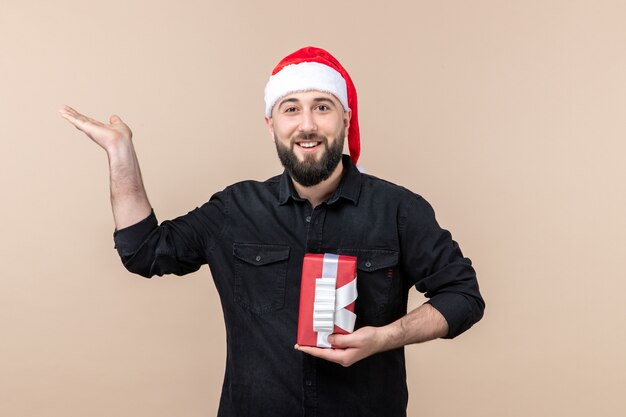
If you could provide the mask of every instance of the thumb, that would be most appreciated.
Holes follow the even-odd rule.
[[[122,121],[120,117],[116,115],[112,115],[111,117],[110,115],[109,122],[112,124],[117,124],[122,123]]]
[[[328,341],[335,347],[341,348],[350,347],[351,345],[351,338],[349,334],[345,335],[341,334],[333,334],[328,337]]]

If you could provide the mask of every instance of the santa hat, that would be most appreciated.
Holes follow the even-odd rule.
[[[265,88],[265,116],[271,117],[272,108],[280,98],[294,92],[317,90],[332,94],[339,100],[346,111],[351,109],[351,116],[350,125],[347,133],[349,151],[352,159],[356,165],[360,152],[360,138],[358,121],[357,94],[353,83],[348,73],[332,55],[323,49],[310,46],[298,50],[282,59],[274,69]]]

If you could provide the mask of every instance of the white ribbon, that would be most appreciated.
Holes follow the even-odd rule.
[[[334,254],[324,254],[322,276],[316,279],[313,316],[313,327],[317,334],[317,347],[332,347],[327,339],[329,335],[333,333],[334,327],[336,325],[350,333],[355,329],[356,314],[344,308],[356,300],[357,296],[356,278],[340,288],[336,288],[337,272],[339,256]]]

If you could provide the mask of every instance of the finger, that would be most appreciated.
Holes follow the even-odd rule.
[[[80,115],[81,114],[71,107],[66,105],[63,105],[59,110],[59,112],[76,116]]]
[[[92,123],[96,125],[103,126],[103,123],[99,122],[99,121],[86,116],[78,112],[74,109],[66,105],[63,106],[63,107],[59,109],[59,112],[61,112],[61,114],[66,114],[72,116],[76,119]]]
[[[67,120],[71,123],[76,127],[82,130],[87,126],[85,126],[87,122],[87,121],[82,118],[79,118],[73,114],[69,113],[61,113],[61,116]]]
[[[118,124],[123,123],[120,117],[119,116],[114,114],[115,115],[110,116],[109,121],[109,123],[114,124]]]
[[[63,117],[63,115],[65,115],[73,117],[74,119],[78,119],[83,120],[87,119],[86,117],[75,110],[68,106],[64,106],[59,109],[59,111]]]
[[[359,349],[323,349],[312,347],[298,347],[301,351],[308,354],[328,361],[333,362],[345,367],[350,366],[359,360]]]
[[[64,105],[63,105],[57,110],[61,113],[66,113],[71,111],[72,110],[73,110],[70,106]]]
[[[98,120],[97,120],[84,115],[78,112],[74,109],[69,106],[63,105],[59,110],[62,116],[65,114],[73,117],[78,120],[82,120],[82,121],[91,123],[98,126],[103,127],[106,125]],[[112,118],[115,117],[120,123],[121,121],[118,115],[113,115]],[[110,118],[110,123],[114,123],[111,120]]]
[[[329,349],[325,349],[307,346],[299,346],[297,349],[302,352],[319,358],[335,362],[339,362],[341,359],[344,351],[342,350]]]
[[[357,337],[353,336],[353,334],[333,334],[328,337],[328,341],[334,346],[332,347],[342,348],[353,347],[357,346]]]
[[[94,124],[100,126],[104,126],[104,124],[99,121],[86,116],[80,113],[68,106],[64,106],[58,110],[62,116],[66,115],[71,117],[73,120],[77,120]]]
[[[297,344],[293,347],[297,350],[309,352],[317,352],[321,353],[330,351],[335,350],[334,348],[323,348],[311,346],[302,346]],[[338,351],[342,351],[345,349],[336,349]]]
[[[82,115],[75,116],[71,114],[65,113],[60,115],[63,117],[75,126],[79,130],[83,132],[92,138],[98,133],[96,132],[102,131],[104,126],[101,122],[94,120]]]

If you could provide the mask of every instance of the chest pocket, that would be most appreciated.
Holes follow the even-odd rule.
[[[256,314],[260,314],[281,309],[284,305],[286,277],[290,248],[284,245],[248,244],[234,243],[233,248],[235,279],[234,297],[236,303],[246,310]]]
[[[390,296],[393,280],[397,275],[397,267],[399,256],[398,251],[386,250],[340,249],[338,253],[357,257],[357,284],[358,296],[355,306],[357,317],[356,327],[371,325],[376,326],[386,324],[386,319],[390,310],[389,304],[398,300],[390,300]]]

